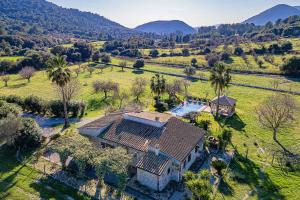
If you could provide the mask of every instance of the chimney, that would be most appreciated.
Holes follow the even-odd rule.
[[[156,120],[158,122],[160,119],[157,115],[155,118],[155,122]]]
[[[159,145],[160,144],[156,144],[155,147],[155,155],[158,156],[160,152]]]
[[[144,144],[144,146],[148,152],[149,146],[149,140],[146,140]]]

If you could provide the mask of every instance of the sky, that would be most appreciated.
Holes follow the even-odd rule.
[[[235,23],[240,22],[278,4],[286,4],[294,6],[300,6],[300,0],[48,0],[58,5],[69,8],[76,8],[82,11],[87,11],[98,14],[121,24],[126,27],[133,28],[147,22],[159,20],[181,20],[194,27],[211,25],[215,25],[223,23]]]

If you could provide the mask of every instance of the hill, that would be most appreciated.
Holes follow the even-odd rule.
[[[300,15],[300,11],[299,9],[300,7],[294,7],[284,4],[279,4],[263,12],[244,21],[244,23],[253,23],[256,25],[264,25],[268,22],[275,22],[279,19],[285,19],[289,17],[289,16]]]
[[[197,31],[195,29],[184,22],[177,20],[173,20],[169,21],[156,21],[147,23],[139,26],[135,28],[135,30],[143,32],[146,32],[160,34],[160,35],[169,34],[173,33],[180,32],[184,34],[189,34],[194,33]]]
[[[105,17],[95,14],[87,12],[82,12],[76,9],[66,9],[44,0],[0,0],[0,26],[5,27],[6,31],[13,33],[16,32],[25,32],[29,34],[39,34],[37,33],[46,34],[72,34],[78,37],[98,37],[100,33],[103,34],[116,34],[116,30],[119,33],[128,33],[130,30],[117,23],[105,18]]]

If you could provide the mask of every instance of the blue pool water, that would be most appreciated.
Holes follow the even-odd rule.
[[[191,112],[197,112],[197,111],[201,110],[201,107],[202,109],[204,105],[200,103],[199,105],[198,101],[196,104],[192,102],[192,103],[185,102],[184,105],[180,105],[175,108],[171,110],[171,113],[177,116],[181,117]]]

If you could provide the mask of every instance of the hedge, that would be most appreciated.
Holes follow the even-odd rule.
[[[62,101],[58,100],[49,101],[43,100],[43,99],[33,95],[23,98],[19,96],[15,95],[10,95],[8,96],[0,96],[0,100],[3,100],[11,104],[15,104],[21,107],[23,111],[29,112],[34,114],[47,115],[45,114],[51,115],[57,117],[63,117],[63,105]],[[83,117],[84,114],[86,109],[86,105],[84,102],[72,101],[68,104],[68,113],[73,117]]]

